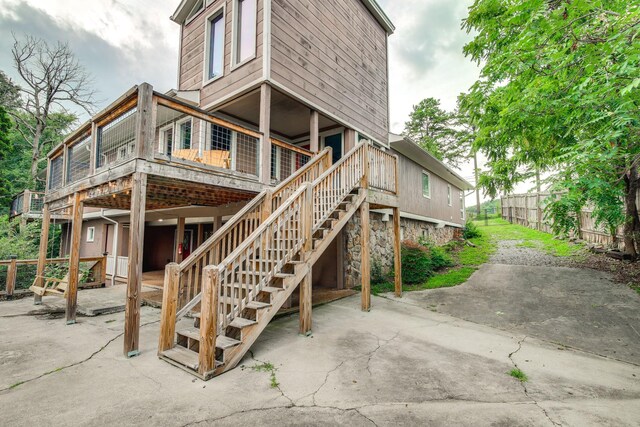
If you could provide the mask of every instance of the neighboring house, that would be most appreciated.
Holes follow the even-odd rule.
[[[75,266],[80,257],[109,252],[111,274],[128,285],[124,351],[130,357],[138,352],[140,292],[144,271],[164,270],[163,314],[159,350],[160,357],[205,379],[234,367],[277,311],[297,299],[300,305],[300,333],[311,331],[311,297],[314,287],[339,288],[362,285],[362,309],[369,310],[370,251],[375,258],[383,251],[385,264],[400,272],[400,240],[424,237],[443,243],[464,223],[461,192],[471,186],[412,143],[389,134],[387,38],[395,28],[374,0],[315,1],[309,0],[183,0],[171,19],[181,27],[178,88],[162,95],[147,84],[136,86],[73,133],[49,154],[47,191],[43,212],[43,244],[51,218],[65,217],[61,250]],[[77,274],[71,270],[67,300],[67,321],[75,320]],[[176,330],[176,320],[200,308],[194,327]],[[400,274],[396,277],[396,290],[401,292]],[[42,259],[37,271],[45,271]],[[372,232],[356,231],[359,226]]]

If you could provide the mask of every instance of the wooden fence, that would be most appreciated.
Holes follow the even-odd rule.
[[[38,262],[38,259],[23,260],[19,260],[14,257],[9,260],[0,260],[0,267],[6,267],[5,293],[8,297],[12,296],[15,290],[21,266],[24,267],[30,266],[29,271],[24,271],[24,279],[32,282],[35,278],[35,268]],[[107,268],[107,257],[97,257],[81,258],[79,262],[89,264],[90,268],[90,274],[94,281],[83,286],[101,285],[105,283]],[[55,264],[64,264],[69,262],[69,258],[46,259],[46,265]]]
[[[545,218],[544,210],[548,198],[552,195],[549,193],[531,193],[527,194],[508,195],[501,199],[502,211],[502,218],[510,222],[549,233],[552,233],[551,224],[551,220]],[[580,232],[573,236],[591,243],[598,244],[609,247],[614,247],[614,242],[612,236],[606,228],[602,225],[596,226],[595,221],[592,215],[592,210],[588,209],[583,209],[580,216]],[[624,245],[623,240],[623,229],[621,226],[617,232],[617,241],[616,245],[618,249],[622,249]],[[640,202],[640,192],[638,195],[638,202]]]

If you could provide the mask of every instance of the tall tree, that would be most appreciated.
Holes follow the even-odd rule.
[[[417,143],[430,154],[454,167],[459,167],[461,163],[467,159],[469,154],[469,140],[459,133],[459,124],[455,113],[447,112],[440,107],[440,101],[434,98],[427,98],[414,106],[408,122],[406,122],[403,134]]]
[[[580,225],[565,220],[575,217],[575,210],[587,204],[593,207],[595,218],[611,230],[624,223],[625,249],[634,258],[640,249],[640,221],[635,199],[640,183],[638,168],[640,161],[640,90],[640,4],[624,0],[525,0],[517,2],[504,2],[493,0],[476,0],[462,26],[476,36],[464,49],[465,54],[482,65],[481,78],[472,88],[469,98],[470,111],[479,127],[475,146],[487,155],[489,170],[481,175],[480,182],[490,194],[512,190],[515,184],[543,170],[555,172],[553,176],[554,188],[565,192],[565,201],[559,200],[551,204],[548,214],[576,229]],[[625,214],[613,215],[622,205]]]
[[[68,108],[74,106],[91,114],[94,107],[94,92],[89,74],[77,60],[67,44],[58,43],[50,46],[45,40],[27,36],[21,40],[15,38],[12,52],[15,68],[25,84],[20,88],[24,99],[20,108],[22,114],[13,114],[14,118],[18,124],[18,129],[31,147],[31,159],[30,172],[33,180],[37,182],[39,165],[43,159],[44,149],[51,141],[45,137],[51,114],[55,112],[69,114]]]
[[[12,123],[9,116],[9,111],[16,109],[20,105],[19,98],[20,89],[8,78],[4,72],[0,71],[0,160],[4,159],[11,148],[10,141],[10,134],[12,127]]]

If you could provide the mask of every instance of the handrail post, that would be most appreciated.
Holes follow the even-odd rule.
[[[218,271],[216,266],[206,266],[203,272],[204,281],[203,285],[201,307],[200,330],[199,367],[199,373],[204,376],[209,372],[215,369],[215,344],[217,336],[218,310]]]
[[[136,134],[136,142],[137,158],[152,159],[154,150],[155,124],[157,105],[154,101],[153,88],[149,83],[144,83],[138,86]]]
[[[365,143],[363,147],[363,174],[361,182],[361,186],[364,190],[369,188],[369,178],[370,174],[369,159],[369,143]]]
[[[14,291],[15,287],[17,272],[17,256],[11,254],[10,259],[10,264],[7,271],[6,293],[7,297],[13,296]]]
[[[170,349],[175,345],[175,330],[179,281],[179,273],[180,275],[179,265],[175,263],[169,263],[165,268],[164,286],[160,330],[160,335],[158,349],[158,354]]]
[[[101,262],[101,269],[100,274],[99,283],[106,286],[106,278],[107,260],[108,252],[103,252],[103,256],[100,262]]]
[[[312,234],[314,217],[313,194],[313,185],[310,183],[306,183],[305,186],[306,187],[304,196],[302,226],[303,224],[303,236],[304,240],[303,247],[303,259],[306,261],[310,256],[313,249],[313,241]]]
[[[42,226],[41,230],[39,251],[35,285],[43,288],[44,284],[43,278],[46,266],[46,261],[50,224],[50,213],[49,204],[45,203],[42,210]],[[34,304],[39,306],[42,302],[42,296],[36,294],[34,297]]]
[[[325,156],[322,162],[322,169],[320,175],[331,167],[332,163],[333,156],[332,151],[333,151],[332,147],[327,147],[327,150],[324,156]]]

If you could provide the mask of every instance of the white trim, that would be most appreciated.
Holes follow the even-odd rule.
[[[202,86],[204,87],[223,77],[225,74],[225,54],[224,50],[226,45],[226,2],[223,2],[220,6],[214,9],[205,16],[205,44],[203,66],[203,81]],[[222,15],[223,29],[223,40],[222,44],[223,48],[222,55],[222,73],[209,79],[210,58],[211,28],[212,20],[218,17],[218,15]]]
[[[188,149],[192,149],[193,145],[193,117],[187,117],[182,119],[175,121],[175,126],[174,130],[175,134],[174,133],[174,148],[179,149],[179,150],[184,149],[182,140],[181,136],[181,125],[187,122],[191,122],[191,131],[189,145]],[[178,147],[175,147],[176,144],[178,144]]]
[[[464,192],[464,190],[459,190],[460,195],[461,213],[461,219],[464,221],[466,221],[466,198]]]
[[[271,75],[271,26],[272,5],[271,0],[263,0],[263,10],[264,14],[263,19],[263,76],[264,80],[268,80]]]
[[[345,128],[344,127],[340,128],[337,128],[319,133],[320,145],[319,149],[322,150],[326,148],[325,141],[327,137],[334,136],[340,134],[341,136],[341,158],[345,153]]]
[[[436,224],[437,227],[441,228],[447,226],[458,228],[465,228],[462,224],[451,222],[429,217],[424,216],[401,211],[399,216],[402,218],[415,220],[425,222]],[[393,216],[393,209],[379,209],[373,210],[372,208],[371,212],[383,214],[388,214]]]
[[[183,42],[184,26],[182,25],[180,26],[179,39],[179,51],[177,79],[177,87],[179,91],[181,89],[181,85],[182,71],[181,73],[183,50]]]
[[[447,196],[448,206],[451,207],[452,205],[452,197],[453,199],[452,190],[452,186],[449,184],[447,184]]]
[[[256,6],[256,20],[254,42],[254,49],[253,54],[240,62],[236,62],[238,58],[238,11],[239,9],[238,4],[240,0],[233,0],[232,17],[232,32],[231,57],[230,70],[233,71],[250,62],[257,57],[257,41],[258,11],[258,0],[242,0],[245,1],[254,1]]]
[[[236,100],[235,98],[239,97],[242,94],[251,92],[254,90],[259,88],[265,81],[261,78],[255,80],[236,90],[224,97],[218,98],[215,101],[208,104],[199,108],[209,111],[219,109],[226,104]]]
[[[423,197],[430,200],[431,198],[431,184],[432,182],[431,177],[431,173],[425,170],[422,170],[421,177],[421,188]],[[424,183],[423,177],[425,174],[428,178],[428,195],[425,194]]]
[[[158,129],[159,134],[158,136],[159,144],[158,148],[161,153],[168,155],[171,155],[168,152],[168,148],[164,137],[167,130],[171,129],[172,136],[173,140],[172,141],[172,146],[175,142],[175,125],[174,127],[175,121],[168,124]]]
[[[95,226],[92,226],[87,228],[87,235],[86,242],[91,243],[95,242]]]
[[[194,14],[190,17],[189,18],[188,14],[185,22],[184,25],[188,25],[202,13],[206,8],[206,4],[205,0],[198,0],[189,12],[189,14],[193,13],[200,1],[202,1],[202,9],[199,10]]]

